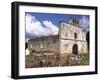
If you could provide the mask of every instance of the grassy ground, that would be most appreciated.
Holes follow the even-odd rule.
[[[85,65],[89,64],[89,54],[83,54],[82,57],[82,64]]]
[[[68,59],[68,64],[67,62],[68,66],[74,66],[79,65],[77,66],[82,65],[89,65],[89,55],[87,54],[82,54],[78,56],[76,56],[76,60],[72,60],[71,58],[71,61],[69,56]],[[78,59],[77,60],[77,58],[78,58]]]
[[[58,54],[51,55],[47,56],[49,55],[44,56],[40,54],[38,55],[39,54],[35,55],[34,54],[32,55],[25,56],[25,67],[27,68],[40,67],[51,67],[60,66],[58,65],[63,66],[75,66],[84,65],[88,65],[89,63],[89,54],[81,54],[80,56],[81,60],[69,59],[73,57],[69,56],[68,56],[60,58],[56,55]],[[74,58],[76,58],[75,56]]]

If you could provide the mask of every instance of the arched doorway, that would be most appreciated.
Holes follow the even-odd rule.
[[[73,55],[74,54],[78,54],[78,45],[76,44],[74,44],[72,50]]]

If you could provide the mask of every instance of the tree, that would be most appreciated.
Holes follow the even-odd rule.
[[[90,32],[88,31],[86,35],[86,40],[88,45],[87,49],[88,47],[88,51],[89,51],[89,47],[90,39],[89,40],[90,36]]]

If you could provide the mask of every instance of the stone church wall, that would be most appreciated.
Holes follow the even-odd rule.
[[[42,48],[43,51],[56,52],[57,52],[59,48],[59,39],[58,35],[54,36],[51,36],[39,38],[30,40],[28,44],[28,47],[30,51],[34,50],[35,51],[41,51]]]
[[[73,46],[75,43],[78,47],[78,54],[86,54],[88,52],[87,49],[86,34],[86,33],[83,28],[82,28],[78,25],[74,24],[61,22],[60,25],[59,35],[60,37],[59,36],[60,40],[60,52],[62,56],[65,55],[73,54]]]

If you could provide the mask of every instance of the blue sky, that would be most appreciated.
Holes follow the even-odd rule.
[[[63,21],[67,22],[72,18],[79,19],[80,20],[84,17],[86,17],[89,21],[89,16],[87,15],[79,15],[65,14],[59,14],[45,13],[36,13],[30,12],[26,12],[26,15],[29,14],[36,17],[37,20],[41,22],[41,21],[45,20],[49,20],[53,22],[53,24],[54,24],[59,27],[59,22],[63,20]]]
[[[27,42],[29,39],[43,36],[56,35],[58,34],[59,26],[59,22],[62,21],[67,22],[72,18],[79,19],[80,20],[80,24],[85,30],[89,30],[89,20],[90,22],[89,17],[88,15],[80,15],[76,14],[78,15],[66,14],[59,14],[45,13],[38,13],[30,12],[26,12],[25,14],[26,22],[25,20],[26,24],[26,28],[25,37]]]

